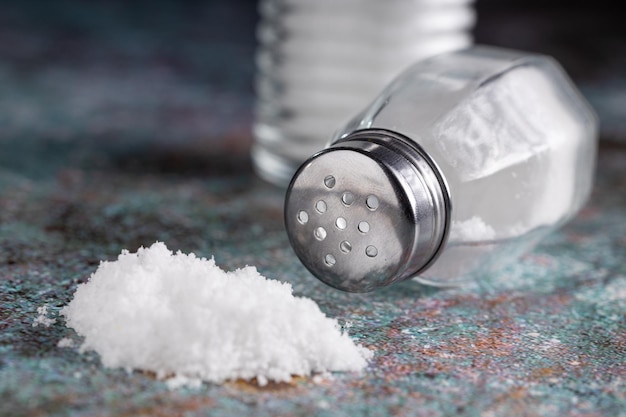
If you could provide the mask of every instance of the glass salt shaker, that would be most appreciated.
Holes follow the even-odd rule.
[[[318,278],[333,287],[352,292],[365,292],[410,278],[435,286],[457,285],[506,266],[576,214],[589,197],[594,176],[598,126],[594,112],[559,65],[551,57],[484,46],[477,46],[419,61],[394,80],[378,97],[335,135],[328,147],[312,156],[299,168],[288,187],[285,205],[285,222],[291,245],[303,264]]]
[[[257,29],[258,46],[256,57],[256,89],[257,97],[253,127],[254,140],[251,155],[256,172],[264,179],[281,186],[286,186],[300,164],[312,154],[322,149],[337,126],[344,124],[357,111],[373,99],[383,87],[399,73],[418,59],[470,46],[473,40],[471,32],[475,22],[475,13],[472,0],[260,0],[259,5],[260,19]]]

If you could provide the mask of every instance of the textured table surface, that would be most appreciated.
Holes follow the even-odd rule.
[[[407,282],[370,294],[347,294],[322,285],[303,268],[288,245],[282,221],[283,191],[256,179],[249,162],[251,106],[251,30],[231,38],[222,34],[225,25],[252,25],[254,16],[214,3],[183,10],[166,1],[152,17],[136,17],[122,2],[98,3],[100,10],[71,9],[73,13],[55,13],[28,2],[19,6],[0,6],[0,121],[0,416],[231,416],[361,415],[480,416],[626,416],[626,131],[621,117],[626,106],[624,78],[591,78],[581,84],[604,120],[596,186],[587,207],[573,220],[509,269],[461,288],[438,290]],[[241,381],[170,390],[152,374],[102,368],[96,353],[80,354],[74,349],[56,347],[61,338],[79,339],[56,314],[69,301],[78,283],[85,282],[101,260],[114,260],[123,248],[133,250],[163,240],[170,248],[212,257],[226,270],[254,264],[264,276],[292,283],[295,294],[313,298],[324,312],[347,326],[353,338],[376,352],[364,374],[333,374],[331,379],[296,378],[291,384],[270,384],[263,388]],[[44,304],[57,321],[48,327],[31,325]],[[215,62],[215,56],[229,56],[236,65],[228,66]],[[223,27],[203,27],[202,18],[221,23]]]

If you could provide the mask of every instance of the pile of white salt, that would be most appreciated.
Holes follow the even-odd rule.
[[[269,381],[287,382],[295,375],[303,376],[332,371],[361,371],[373,353],[363,347],[355,344],[334,319],[325,316],[313,300],[293,296],[290,284],[264,278],[253,266],[226,273],[216,266],[214,259],[199,258],[193,254],[173,253],[160,241],[147,248],[140,248],[135,254],[124,250],[115,262],[103,262],[87,282],[78,286],[73,299],[61,312],[69,326],[85,339],[80,351],[93,350],[99,354],[104,366],[155,372],[161,378],[168,378],[171,385],[198,385],[203,381],[219,383],[229,380],[255,378],[261,386]]]

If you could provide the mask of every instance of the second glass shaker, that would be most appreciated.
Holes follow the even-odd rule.
[[[469,46],[472,42],[471,30],[476,20],[472,0],[260,0],[259,7],[261,18],[258,28],[257,75],[256,83],[257,101],[253,132],[254,138],[252,157],[255,169],[260,176],[278,185],[286,185],[299,165],[311,154],[323,148],[336,128],[344,123],[369,101],[402,70],[419,59]]]

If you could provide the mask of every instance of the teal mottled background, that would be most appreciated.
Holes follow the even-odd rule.
[[[289,247],[282,223],[283,191],[260,181],[252,171],[248,155],[253,101],[254,1],[172,1],[44,1],[0,2],[0,416],[382,416],[626,416],[626,73],[624,29],[612,12],[575,2],[561,9],[531,2],[481,2],[476,34],[478,41],[551,53],[561,61],[599,113],[603,132],[593,197],[577,217],[510,268],[461,288],[439,290],[407,282],[370,294],[347,294],[322,285],[303,268]],[[264,388],[242,381],[171,391],[151,374],[103,368],[96,354],[56,347],[61,338],[79,339],[56,314],[71,298],[78,283],[85,282],[101,260],[114,260],[121,250],[148,246],[159,239],[173,249],[211,257],[226,270],[253,264],[268,277],[292,283],[295,294],[313,298],[327,315],[337,318],[356,340],[376,352],[364,374],[335,374],[318,379],[297,377],[291,384],[271,384]],[[31,325],[43,304],[58,321],[49,327]]]

